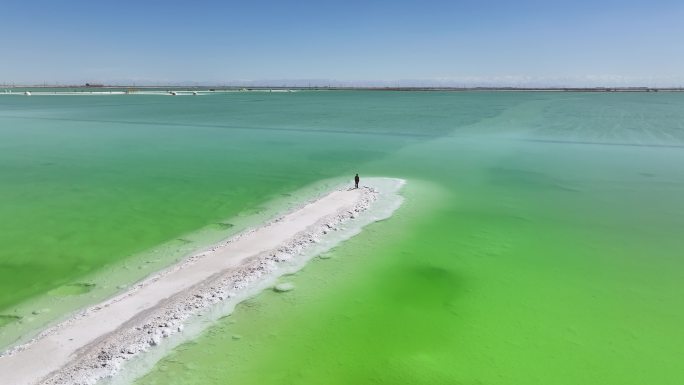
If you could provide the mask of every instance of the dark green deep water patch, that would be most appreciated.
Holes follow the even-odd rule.
[[[19,321],[22,317],[14,315],[4,315],[0,314],[0,327]]]

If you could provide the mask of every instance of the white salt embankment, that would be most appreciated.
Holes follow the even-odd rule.
[[[165,338],[182,331],[187,319],[234,296],[276,269],[279,263],[287,261],[336,230],[343,223],[352,220],[372,206],[383,195],[372,186],[358,189],[341,189],[333,191],[257,228],[249,230],[191,257],[140,282],[127,292],[85,310],[68,320],[46,330],[30,342],[7,351],[0,356],[0,378],[3,384],[23,385],[42,384],[92,384],[101,379],[115,374],[124,362],[161,343]],[[390,181],[394,198],[403,181],[379,178],[375,181]],[[280,284],[274,290],[285,291],[294,289],[290,284]]]

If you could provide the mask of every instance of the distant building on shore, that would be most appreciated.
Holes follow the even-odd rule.
[[[85,87],[105,87],[101,84],[85,83]]]

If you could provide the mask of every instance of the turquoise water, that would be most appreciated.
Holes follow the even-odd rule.
[[[680,236],[684,223],[684,135],[684,94],[417,92],[301,92],[284,94],[242,93],[176,98],[143,95],[82,97],[0,97],[0,175],[3,179],[0,233],[1,314],[20,316],[10,310],[30,297],[82,282],[90,274],[181,235],[259,207],[267,201],[322,179],[354,175],[380,175],[407,178],[404,206],[389,220],[377,223],[289,278],[297,288],[287,293],[266,292],[244,304],[195,341],[180,346],[137,381],[141,384],[182,383],[335,383],[644,384],[677,384],[684,374],[679,366],[684,338],[679,329],[684,313],[679,303],[684,291]],[[22,322],[7,316],[2,323]]]

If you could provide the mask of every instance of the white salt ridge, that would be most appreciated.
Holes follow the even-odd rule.
[[[126,361],[119,371],[116,376],[108,377],[97,383],[101,385],[131,385],[137,379],[147,373],[172,350],[183,343],[197,338],[205,331],[217,322],[232,313],[238,304],[268,289],[273,289],[279,278],[285,275],[294,273],[300,270],[314,257],[325,255],[329,255],[329,251],[344,241],[360,233],[364,227],[372,223],[389,218],[403,204],[403,198],[398,192],[405,183],[402,179],[381,178],[365,178],[364,182],[371,186],[377,191],[377,198],[367,210],[356,213],[356,218],[340,224],[334,230],[328,229],[328,235],[320,237],[317,243],[312,243],[299,254],[295,255],[290,259],[279,264],[276,270],[256,281],[245,290],[235,291],[235,296],[221,302],[194,317],[187,319],[184,324],[186,327],[183,333],[178,333],[165,340],[163,344],[147,351],[134,359]],[[232,339],[239,340],[242,336],[236,335]],[[228,319],[227,323],[232,324],[236,322]]]
[[[13,384],[93,384],[99,380],[115,375],[124,363],[183,330],[186,323],[194,316],[199,316],[224,302],[231,310],[236,302],[248,297],[250,288],[260,287],[268,276],[273,276],[280,264],[285,264],[309,250],[315,250],[317,245],[328,233],[337,231],[342,223],[349,221],[368,209],[378,196],[378,190],[371,188],[363,188],[358,190],[336,191],[256,229],[244,232],[140,283],[127,292],[101,304],[92,307],[69,320],[45,331],[28,343],[4,353],[0,358],[0,378]],[[384,216],[388,216],[401,204],[399,200]],[[393,180],[396,192],[403,181]],[[347,239],[360,231],[360,227],[346,235]],[[263,249],[270,241],[277,242],[274,247]],[[383,218],[368,218],[368,223]],[[233,252],[237,257],[226,253]]]

